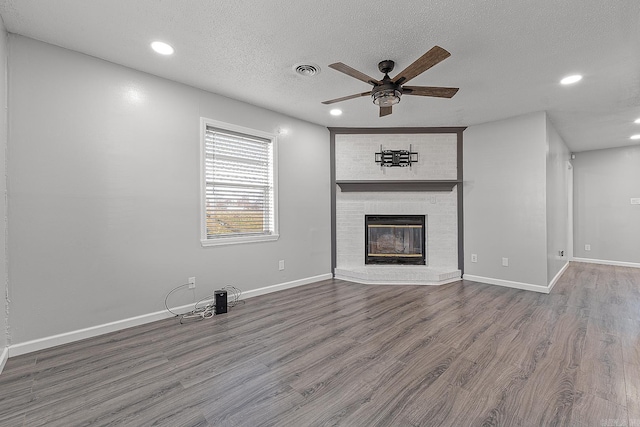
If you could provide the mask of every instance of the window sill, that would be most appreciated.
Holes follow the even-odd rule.
[[[229,245],[233,244],[254,243],[270,241],[275,241],[279,239],[279,234],[273,234],[269,235],[254,236],[232,237],[223,237],[215,239],[201,239],[201,244],[203,247],[216,246]]]

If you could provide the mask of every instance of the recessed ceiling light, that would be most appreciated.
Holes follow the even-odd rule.
[[[577,82],[581,80],[583,76],[579,75],[571,75],[564,78],[560,81],[561,84],[566,85],[572,84]]]
[[[640,124],[640,118],[639,118],[635,120],[634,123],[639,124]]]
[[[636,135],[632,135],[630,138],[630,139],[635,140],[640,140],[640,134],[634,134]]]
[[[342,110],[338,109],[332,109],[331,111],[330,109],[330,114],[334,116],[340,116],[342,114]]]
[[[168,44],[160,41],[156,41],[152,43],[151,42],[151,46],[154,51],[160,54],[165,55],[170,55],[174,53],[174,48]]]

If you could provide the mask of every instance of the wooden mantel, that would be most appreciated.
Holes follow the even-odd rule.
[[[336,181],[342,192],[375,192],[428,191],[435,191],[450,192],[458,184],[462,182],[458,180],[422,180],[418,181],[412,180],[386,180],[382,181],[378,180],[370,180],[352,181]]]

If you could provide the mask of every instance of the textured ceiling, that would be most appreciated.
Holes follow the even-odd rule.
[[[635,144],[628,137],[640,130],[633,120],[640,117],[640,1],[636,0],[407,0],[394,2],[374,0],[270,0],[261,2],[212,0],[0,0],[0,13],[9,32],[37,39],[323,125],[345,127],[468,126],[544,109],[573,152]],[[332,62],[343,62],[378,79],[377,63],[385,58],[395,60],[398,72],[436,44],[450,51],[453,56],[411,81],[411,85],[460,87],[453,100],[404,96],[392,115],[379,119],[377,108],[367,96],[337,104],[345,113],[336,119],[328,114],[330,107],[320,101],[371,90],[371,86],[326,67]],[[159,39],[171,43],[177,52],[171,57],[160,57],[149,49],[149,42]],[[315,63],[322,69],[314,78],[296,75],[291,68],[300,63]],[[563,76],[575,73],[585,75],[581,83],[567,87],[558,83]]]

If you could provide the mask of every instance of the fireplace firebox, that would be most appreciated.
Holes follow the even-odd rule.
[[[365,215],[365,264],[426,265],[426,219],[425,215]]]

